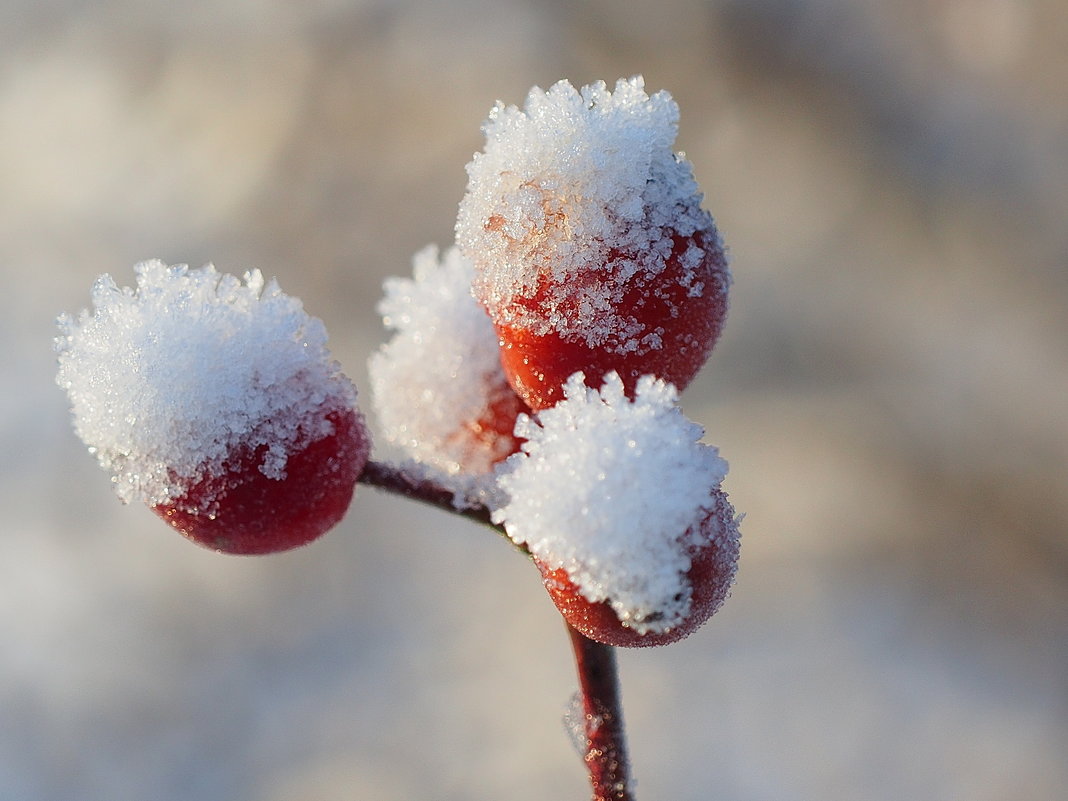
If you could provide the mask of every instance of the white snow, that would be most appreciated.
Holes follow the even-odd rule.
[[[274,280],[266,283],[258,270],[246,273],[243,281],[207,266],[195,270],[154,260],[135,265],[137,288],[119,287],[108,274],[98,279],[92,289],[93,310],[58,317],[60,336],[54,341],[59,363],[57,383],[68,392],[76,432],[105,469],[112,473],[115,488],[122,501],[140,500],[155,506],[179,497],[190,482],[207,473],[214,474],[236,446],[268,446],[268,455],[260,470],[272,478],[284,478],[288,455],[305,444],[332,433],[323,411],[354,406],[356,390],[328,354],[324,324],[306,314],[299,299],[283,294]]]
[[[378,307],[386,327],[396,333],[369,361],[373,405],[385,438],[412,458],[452,474],[460,472],[485,473],[515,449],[511,428],[521,405],[509,385],[500,364],[497,335],[488,316],[470,294],[474,267],[453,247],[440,254],[434,245],[417,252],[413,260],[413,279],[391,278],[384,283],[385,295]],[[506,416],[506,424],[499,432],[491,423],[495,408]]]
[[[620,619],[640,633],[668,630],[682,621],[690,608],[691,590],[685,575],[690,566],[688,551],[690,531],[716,504],[715,493],[729,469],[714,447],[700,443],[704,430],[684,416],[678,406],[675,387],[647,376],[639,380],[634,401],[627,400],[619,376],[610,374],[599,392],[584,386],[584,375],[576,372],[565,385],[565,400],[539,413],[537,420],[522,416],[516,432],[527,439],[519,453],[509,458],[499,469],[499,484],[510,498],[493,515],[517,544],[526,544],[536,558],[551,569],[564,568],[584,597],[593,602],[608,600]]]
[[[611,92],[602,81],[577,89],[562,80],[546,91],[534,87],[522,109],[497,103],[484,127],[487,145],[468,166],[469,182],[457,216],[457,244],[476,265],[475,294],[497,324],[521,328],[540,336],[554,331],[567,339],[581,338],[591,347],[609,347],[621,353],[657,346],[638,322],[616,312],[624,286],[638,271],[659,275],[671,250],[673,235],[688,236],[699,230],[715,231],[711,217],[699,207],[702,199],[688,162],[672,151],[678,124],[678,106],[666,91],[646,95],[641,76],[619,80]],[[684,266],[691,271],[680,280],[698,282],[692,258]]]

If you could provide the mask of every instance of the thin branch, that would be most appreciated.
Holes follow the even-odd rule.
[[[363,484],[438,508],[449,513],[462,516],[491,528],[511,542],[502,526],[492,522],[490,509],[484,504],[465,496],[458,504],[456,487],[451,487],[429,475],[416,471],[409,471],[402,467],[372,460],[368,462],[358,480]],[[524,546],[516,545],[517,549],[529,556],[529,550]]]

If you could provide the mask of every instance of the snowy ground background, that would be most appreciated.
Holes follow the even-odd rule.
[[[334,534],[303,551],[271,559],[218,558],[172,536],[143,509],[121,507],[70,429],[50,350],[54,315],[86,305],[90,281],[105,270],[129,284],[132,263],[151,256],[238,272],[258,266],[327,322],[335,355],[364,384],[366,357],[384,336],[373,310],[384,275],[408,274],[411,254],[430,241],[448,245],[467,160],[481,145],[479,126],[494,99],[520,103],[530,85],[644,74],[650,89],[669,88],[682,106],[681,140],[732,250],[736,280],[730,324],[713,360],[683,400],[733,466],[726,486],[745,518],[741,574],[734,597],[705,630],[675,647],[621,655],[638,795],[645,799],[1053,800],[1068,786],[1068,99],[1068,14],[1061,0],[749,0],[653,3],[432,0],[164,2],[6,0],[0,24],[0,475],[0,800],[217,801],[587,798],[584,775],[559,722],[573,685],[565,635],[532,570],[504,544],[461,522],[363,490]]]

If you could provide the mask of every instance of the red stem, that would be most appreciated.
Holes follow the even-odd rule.
[[[571,639],[576,661],[586,736],[584,760],[588,770],[594,801],[635,801],[630,791],[623,719],[614,648],[592,641],[569,625],[568,629]]]
[[[369,461],[359,477],[358,482],[371,486],[457,514],[464,516],[502,531],[499,527],[492,523],[489,510],[483,505],[466,506],[459,509],[454,502],[454,491],[426,477],[410,474],[400,467],[381,462]]]

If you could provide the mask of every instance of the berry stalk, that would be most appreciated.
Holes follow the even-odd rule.
[[[584,761],[587,766],[594,801],[633,801],[634,797],[630,792],[623,716],[614,647],[588,639],[573,627],[567,625],[576,661],[585,726],[585,748]]]

